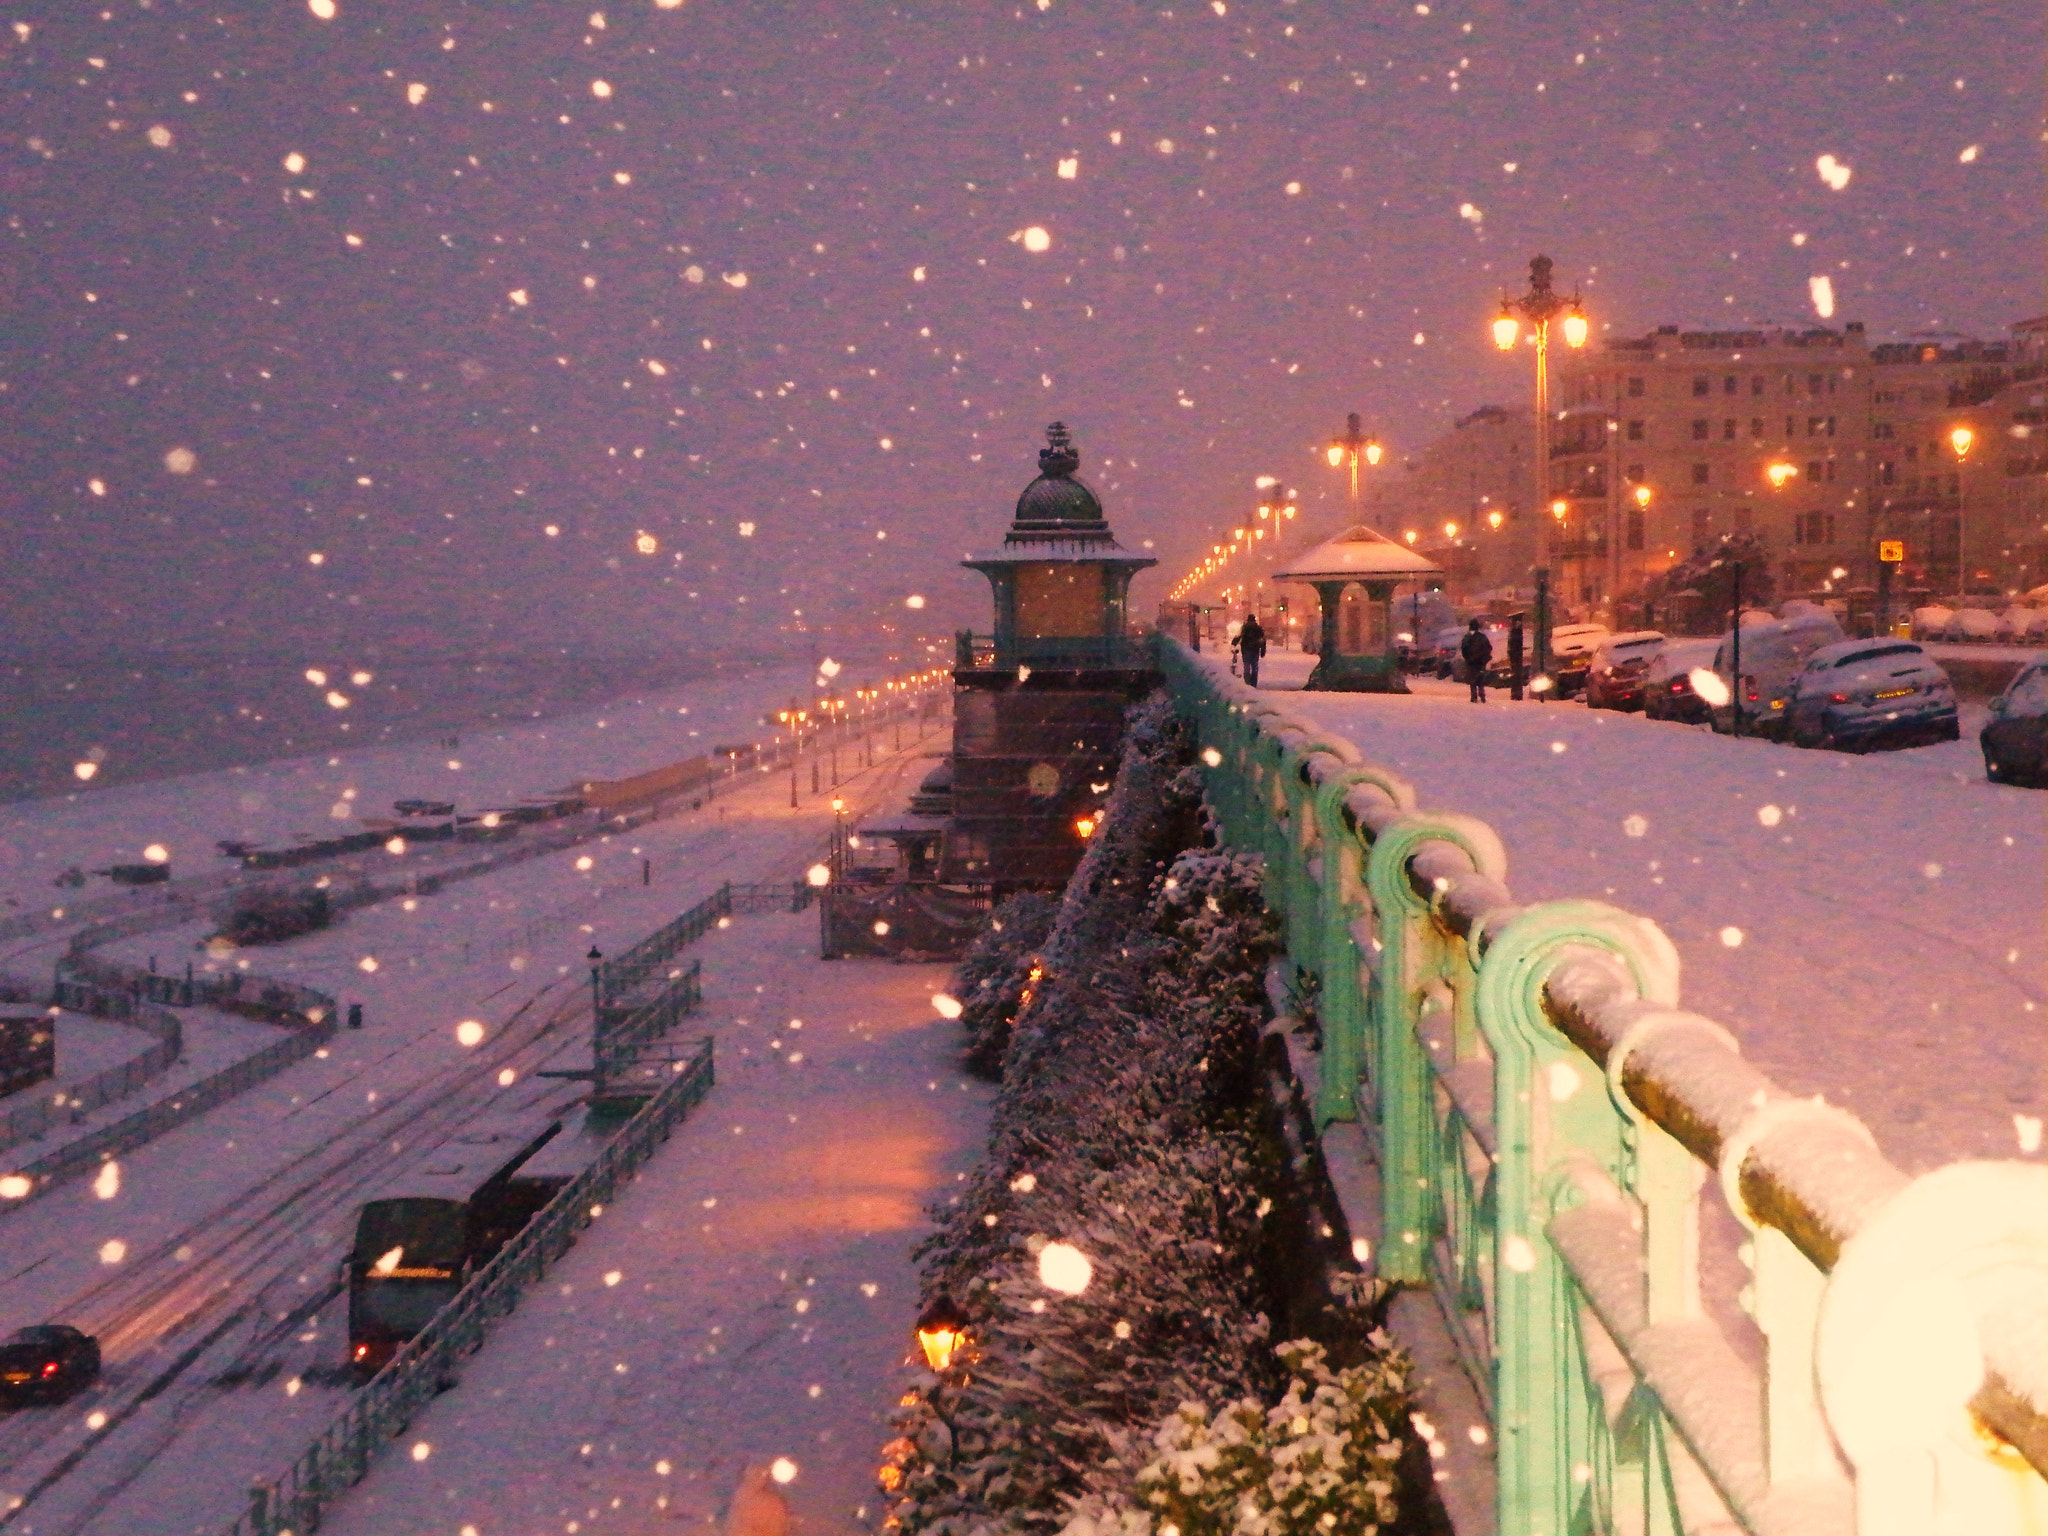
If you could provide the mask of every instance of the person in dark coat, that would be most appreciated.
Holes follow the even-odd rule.
[[[1524,697],[1525,675],[1525,639],[1522,614],[1511,614],[1507,644],[1510,673],[1511,699],[1521,701]]]
[[[1237,641],[1243,666],[1243,678],[1249,686],[1257,688],[1261,663],[1267,647],[1266,636],[1255,615],[1248,615],[1242,625]]]
[[[1492,658],[1492,644],[1482,630],[1480,618],[1475,617],[1470,620],[1467,632],[1460,643],[1460,654],[1465,666],[1472,702],[1485,703],[1485,675]]]

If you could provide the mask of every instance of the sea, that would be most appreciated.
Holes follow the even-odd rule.
[[[434,739],[457,746],[462,732],[519,719],[541,718],[764,664],[759,656],[511,654],[396,657],[310,668],[302,650],[287,656],[153,651],[143,654],[37,659],[0,657],[0,804],[71,792],[87,781],[100,788],[362,745]]]

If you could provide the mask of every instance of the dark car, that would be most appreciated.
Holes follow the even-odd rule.
[[[1991,718],[1979,735],[1988,779],[1995,783],[2025,784],[2040,787],[2048,784],[2048,661],[2038,660],[2023,668],[2004,692],[1991,702]]]
[[[1586,677],[1585,696],[1587,707],[1629,710],[1644,707],[1644,675],[1667,639],[1658,631],[1634,631],[1610,636],[1600,642],[1594,651]]]
[[[65,1400],[97,1379],[102,1365],[98,1340],[69,1325],[35,1325],[19,1329],[0,1346],[0,1401],[12,1405],[38,1401],[56,1402]]]
[[[1711,713],[1708,704],[1695,692],[1690,679],[1691,671],[1710,668],[1718,643],[1712,640],[1692,639],[1667,642],[1655,655],[1644,673],[1644,712],[1649,719],[1692,723],[1710,723]]]
[[[1957,702],[1950,678],[1915,642],[1893,640],[1851,640],[1815,649],[1791,682],[1784,719],[1784,732],[1796,746],[1860,751],[1959,739]]]

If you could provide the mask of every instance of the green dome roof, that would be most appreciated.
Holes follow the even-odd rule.
[[[1108,525],[1098,496],[1083,482],[1073,476],[1080,463],[1063,423],[1055,422],[1048,429],[1048,447],[1039,451],[1040,475],[1025,488],[1016,505],[1012,533],[1051,533],[1108,534]]]

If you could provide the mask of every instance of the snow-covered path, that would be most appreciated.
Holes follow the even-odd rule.
[[[2044,1012],[2044,916],[2048,916],[2048,824],[2041,792],[1986,783],[1968,717],[1961,742],[1867,757],[1808,751],[1569,704],[1467,703],[1463,686],[1422,679],[1411,697],[1289,693],[1286,704],[1414,781],[1424,808],[1476,814],[1501,833],[1509,855],[1508,884],[1519,901],[1592,896],[1655,919],[1681,950],[1685,1005],[1730,1027],[1750,1058],[1796,1094],[1824,1094],[1866,1119],[1889,1157],[1912,1173],[1962,1158],[2016,1156],[2015,1114],[2040,1117],[2048,1091],[2048,1012]],[[1268,680],[1283,688],[1307,668],[1289,654]]]
[[[424,1459],[396,1448],[322,1525],[337,1536],[644,1530],[716,1520],[744,1467],[788,1457],[799,1471],[785,1492],[798,1514],[840,1529],[874,1510],[873,1473],[917,1307],[912,1247],[926,1227],[922,1208],[962,1177],[981,1147],[988,1092],[959,1073],[957,1029],[935,1016],[929,997],[945,985],[948,967],[816,959],[816,915],[747,919],[706,951],[707,1017],[717,1034],[717,1087],[468,1367],[459,1389],[438,1399],[407,1431],[405,1446],[427,1445]]]

